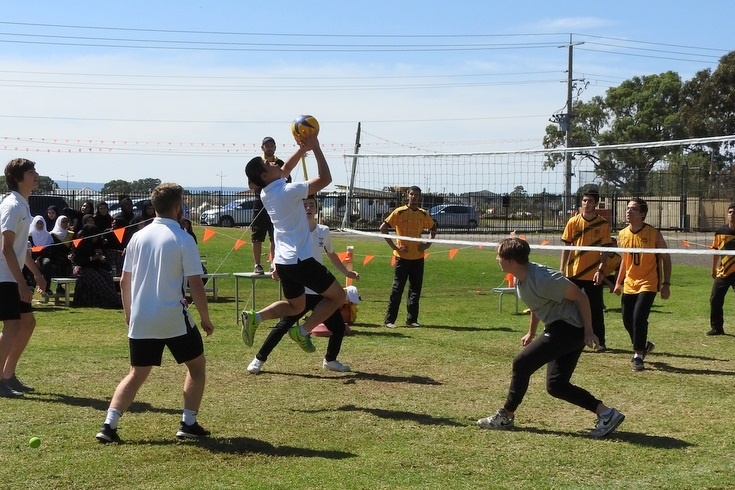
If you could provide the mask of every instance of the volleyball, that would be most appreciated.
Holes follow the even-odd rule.
[[[294,138],[299,141],[309,137],[318,135],[319,131],[319,123],[312,115],[299,115],[292,123],[291,128]]]

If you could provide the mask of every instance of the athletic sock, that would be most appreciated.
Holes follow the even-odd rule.
[[[260,313],[256,313],[255,317],[258,324],[262,322],[262,318]]]
[[[302,336],[306,336],[310,334],[310,331],[309,331],[305,329],[305,325],[301,325],[299,328],[299,331]]]
[[[122,412],[118,410],[113,408],[109,408],[107,412],[106,418],[104,423],[109,425],[113,429],[117,429],[120,417],[122,416]]]
[[[187,425],[192,425],[196,422],[197,412],[197,411],[190,410],[188,409],[184,409],[183,412],[182,421]]]

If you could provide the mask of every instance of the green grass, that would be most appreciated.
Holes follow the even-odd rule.
[[[338,374],[321,371],[321,358],[328,339],[316,338],[317,354],[305,354],[287,338],[275,350],[258,377],[244,370],[266,335],[267,324],[256,334],[256,348],[243,345],[235,320],[234,279],[222,280],[220,301],[209,305],[217,331],[204,341],[208,363],[208,382],[199,420],[214,433],[210,441],[179,443],[173,438],[180,418],[183,371],[167,353],[162,367],[156,369],[121,422],[122,445],[99,445],[94,438],[115,387],[128,369],[126,332],[122,312],[40,305],[36,310],[37,328],[17,373],[38,390],[22,400],[0,399],[0,480],[3,488],[342,488],[346,489],[417,488],[631,488],[730,488],[735,462],[732,416],[735,345],[731,336],[707,338],[710,282],[708,268],[674,264],[672,300],[655,302],[649,334],[658,346],[642,374],[631,371],[629,341],[620,321],[618,296],[606,294],[609,354],[584,353],[573,380],[627,415],[626,421],[609,440],[592,440],[586,436],[595,416],[545,394],[543,371],[536,374],[516,417],[517,430],[505,432],[481,431],[473,422],[501,407],[508,386],[510,363],[527,328],[528,316],[512,314],[512,301],[505,301],[502,314],[492,288],[503,283],[493,249],[462,248],[450,261],[447,246],[433,246],[427,263],[420,321],[424,327],[389,330],[381,327],[392,276],[386,243],[334,234],[336,249],[355,244],[355,267],[363,277],[357,284],[362,298],[353,336],[346,338],[340,359],[354,368],[352,373]],[[242,230],[217,229],[217,235],[200,246],[210,272],[250,271],[252,266],[249,244],[233,252],[232,248]],[[278,297],[276,284],[258,282],[258,307]],[[531,259],[557,266],[558,255],[534,255]],[[249,284],[241,282],[241,307],[249,306]],[[41,436],[42,446],[34,450],[27,445],[32,436]],[[726,320],[732,323],[732,294],[726,302]],[[376,257],[363,267],[365,255]]]

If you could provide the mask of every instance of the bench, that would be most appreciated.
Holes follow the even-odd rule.
[[[61,277],[57,278],[50,278],[50,289],[54,290],[53,284],[55,283],[59,286],[64,286],[64,294],[57,294],[45,293],[43,302],[46,303],[48,302],[49,298],[54,298],[58,304],[59,299],[63,297],[65,306],[68,307],[70,306],[70,285],[76,284],[78,278],[70,277]]]
[[[202,280],[207,280],[207,284],[205,286],[205,292],[209,292],[212,293],[212,301],[218,301],[218,279],[228,277],[231,275],[228,273],[208,273],[206,274],[201,274]]]

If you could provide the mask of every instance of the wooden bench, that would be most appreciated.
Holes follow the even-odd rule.
[[[61,277],[57,278],[50,278],[50,289],[54,291],[54,282],[57,286],[64,286],[64,294],[48,293],[44,294],[44,298],[43,302],[46,303],[48,302],[49,298],[54,298],[58,304],[59,299],[63,297],[65,306],[68,307],[70,306],[70,286],[77,283],[77,278],[71,277]]]

